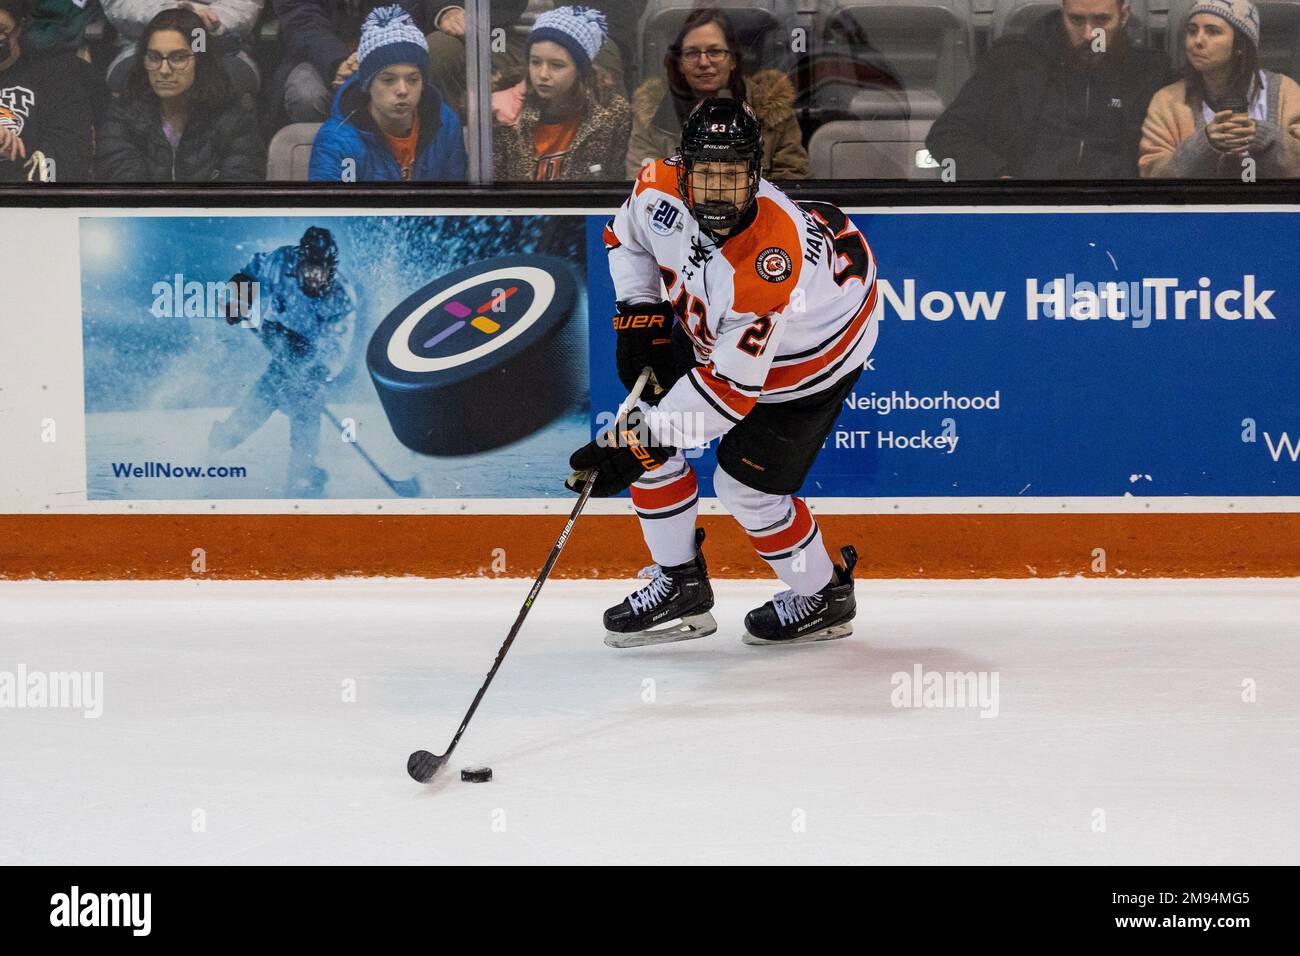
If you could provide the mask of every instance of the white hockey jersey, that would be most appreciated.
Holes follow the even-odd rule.
[[[654,409],[647,409],[647,422],[656,441],[679,447],[695,447],[723,434],[745,417],[757,402],[785,402],[824,390],[865,363],[876,341],[878,314],[875,259],[864,237],[842,212],[830,203],[796,203],[765,179],[760,182],[753,222],[719,242],[703,233],[678,193],[676,163],[670,158],[644,168],[627,200],[605,227],[604,237],[617,298],[636,305],[657,302],[667,296],[703,365],[681,378]]]

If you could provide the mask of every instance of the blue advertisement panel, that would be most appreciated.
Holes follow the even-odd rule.
[[[878,261],[883,308],[878,343],[804,487],[805,495],[839,497],[953,497],[1300,496],[1300,274],[1294,266],[1300,215],[1292,212],[1155,212],[1114,210],[1076,213],[855,213],[852,220],[866,234]],[[593,411],[615,408],[624,393],[613,366],[613,330],[601,317],[612,314],[614,291],[601,261],[603,216],[588,218]],[[713,452],[705,452],[696,465],[702,494],[712,494]]]
[[[588,435],[589,407],[584,216],[312,216],[87,217],[80,220],[88,498],[92,500],[323,498],[529,498],[565,496],[563,462]]]

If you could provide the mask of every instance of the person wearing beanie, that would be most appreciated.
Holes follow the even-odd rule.
[[[1228,178],[1242,180],[1300,177],[1300,86],[1289,76],[1258,68],[1260,17],[1252,0],[1198,0],[1187,16],[1182,39],[1188,64],[1183,77],[1153,96],[1143,129],[1139,161],[1142,176],[1150,178]]]
[[[467,163],[461,121],[429,82],[428,46],[424,35],[400,4],[373,9],[362,25],[355,72],[337,90],[330,119],[319,130],[313,145],[309,176],[312,181],[368,182],[379,181],[465,181]]]
[[[476,28],[462,3],[443,3],[439,0],[431,0],[432,19],[436,32],[429,35],[434,84],[464,120],[466,114],[466,37]],[[529,5],[528,0],[491,0],[489,28],[493,39],[491,58],[491,91],[511,90],[525,79],[527,71],[526,40],[517,29]],[[623,93],[625,53],[633,50],[641,6],[626,0],[588,0],[587,5],[614,14],[615,35],[606,41],[595,58],[596,68],[608,76]]]
[[[279,26],[280,58],[269,82],[271,92],[268,98],[275,113],[271,122],[277,127],[287,122],[321,122],[329,117],[333,95],[356,71],[358,47],[362,23],[376,7],[392,5],[394,0],[269,0]],[[396,0],[426,35],[432,28],[424,10],[424,0]]]
[[[526,42],[527,78],[512,89],[494,95],[494,173],[497,180],[568,181],[623,179],[622,163],[631,127],[631,110],[614,81],[593,65],[606,39],[606,15],[587,6],[563,6],[539,15]]]

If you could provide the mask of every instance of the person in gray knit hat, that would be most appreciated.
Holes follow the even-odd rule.
[[[606,39],[606,14],[586,6],[562,6],[538,16],[526,42],[527,79],[510,89],[493,94],[494,118],[493,154],[494,172],[498,179],[541,181],[623,179],[623,158],[631,128],[631,111],[616,82],[593,64]]]
[[[402,6],[394,4],[374,9],[364,21],[357,53],[357,70],[336,92],[331,115],[315,136],[309,171],[310,180],[353,182],[382,181],[464,181],[468,163],[459,119],[428,80],[430,71],[425,36]]]
[[[1143,129],[1138,166],[1143,177],[1256,179],[1300,176],[1300,85],[1287,76],[1258,68],[1260,17],[1252,0],[1198,0],[1187,16],[1183,35],[1188,67],[1183,78],[1158,92],[1152,99]]]

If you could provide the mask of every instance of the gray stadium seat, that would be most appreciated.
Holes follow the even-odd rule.
[[[1050,10],[1060,11],[1061,5],[1059,0],[994,0],[991,33],[991,39],[996,40],[1005,34],[1022,35],[1029,26]],[[1131,39],[1141,45],[1149,45],[1151,17],[1149,0],[1130,0],[1132,10],[1128,30]]]
[[[926,149],[925,140],[933,121],[925,120],[834,121],[821,125],[813,135],[809,144],[812,177],[818,179],[866,179],[939,180],[941,171]]]
[[[723,10],[732,23],[743,46],[748,70],[766,68],[789,69],[791,32],[797,24],[796,0],[715,0],[709,4]],[[640,25],[641,42],[637,67],[639,81],[663,74],[663,57],[689,13],[701,4],[693,0],[648,0]]]
[[[268,151],[267,172],[267,181],[307,181],[312,147],[317,132],[323,123],[294,123],[281,128],[271,140]]]
[[[1300,69],[1300,0],[1255,0],[1260,14],[1261,39],[1258,62],[1262,68],[1287,74],[1299,79],[1296,74]],[[1183,45],[1184,27],[1188,12],[1194,5],[1194,0],[1169,0],[1169,8],[1166,44],[1175,67],[1181,70],[1186,63]]]
[[[911,119],[935,118],[971,75],[973,65],[974,35],[971,0],[835,0],[824,5],[819,20],[818,36],[833,34],[838,23],[852,22],[869,45],[883,57],[906,89]],[[885,117],[882,97],[873,90],[854,94],[848,105],[852,115]]]

